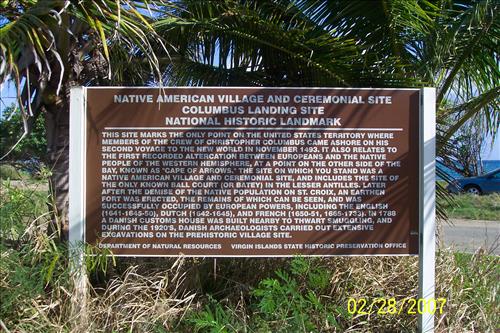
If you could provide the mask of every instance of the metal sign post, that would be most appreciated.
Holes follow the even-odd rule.
[[[421,93],[420,128],[420,171],[419,234],[419,286],[418,297],[419,303],[427,304],[427,311],[418,311],[419,315],[418,320],[419,332],[434,332],[434,315],[431,310],[436,310],[430,308],[431,301],[435,301],[435,246],[436,242],[435,235],[435,161],[436,141],[435,136],[436,132],[435,127],[435,105],[436,101],[435,88],[422,88]]]
[[[86,112],[85,101],[86,96],[84,87],[75,87],[71,89],[70,102],[70,128],[69,185],[69,244],[70,266],[71,276],[74,288],[72,300],[72,316],[78,319],[74,321],[77,329],[81,328],[86,329],[87,316],[86,309],[87,287],[87,278],[84,254],[84,234],[85,216],[84,212],[85,202],[85,141],[86,137],[85,132],[85,116]]]

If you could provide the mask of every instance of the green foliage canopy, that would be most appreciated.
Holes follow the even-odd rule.
[[[438,153],[447,154],[447,141],[468,121],[480,121],[486,133],[495,134],[500,124],[500,107],[497,99],[500,94],[499,50],[500,22],[500,3],[492,0],[360,0],[356,1],[290,0],[204,1],[186,0],[179,2],[184,10],[177,14],[184,19],[182,26],[178,21],[159,20],[153,25],[160,35],[177,47],[179,57],[167,68],[165,76],[168,83],[174,85],[234,85],[279,86],[412,87],[433,86],[437,88],[437,99],[439,131]]]

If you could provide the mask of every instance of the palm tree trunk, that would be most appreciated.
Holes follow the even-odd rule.
[[[46,111],[45,123],[47,139],[48,161],[48,165],[51,171],[49,184],[52,200],[53,218],[49,229],[49,233],[57,233],[60,240],[64,242],[68,240],[69,232],[68,204],[69,174],[69,100],[65,94],[61,94],[62,96],[56,98],[55,102],[45,105]]]

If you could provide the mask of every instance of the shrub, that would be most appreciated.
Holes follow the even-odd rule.
[[[22,178],[21,173],[13,166],[9,164],[1,164],[0,167],[0,180],[21,180]]]

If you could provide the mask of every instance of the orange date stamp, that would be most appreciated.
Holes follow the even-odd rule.
[[[443,313],[443,309],[446,303],[446,298],[431,298],[427,299],[405,298],[398,300],[395,298],[375,298],[371,299],[367,298],[355,298],[349,297],[347,304],[347,310],[350,315],[369,315],[373,314],[382,315],[397,315],[406,314],[410,315]]]

